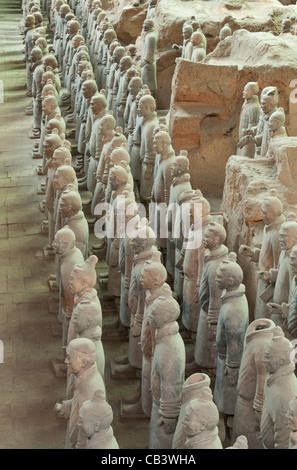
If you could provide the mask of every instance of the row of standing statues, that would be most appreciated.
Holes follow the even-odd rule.
[[[115,449],[119,447],[112,428],[113,415],[104,381],[105,358],[102,334],[104,313],[98,296],[96,264],[104,260],[108,267],[108,277],[99,279],[113,297],[117,314],[116,327],[106,331],[110,338],[129,337],[127,357],[114,358],[114,372],[123,377],[133,374],[140,379],[140,389],[134,401],[124,406],[124,413],[144,414],[150,420],[149,449],[223,449],[218,429],[220,417],[224,422],[226,435],[232,448],[296,448],[297,416],[297,381],[295,372],[293,340],[297,338],[296,274],[297,270],[297,225],[295,213],[284,214],[282,202],[273,188],[263,200],[261,208],[264,227],[261,247],[240,246],[238,254],[228,251],[226,225],[222,216],[212,213],[210,204],[199,189],[191,186],[190,162],[186,150],[175,153],[165,117],[159,112],[157,104],[156,36],[153,12],[156,2],[150,2],[142,33],[142,54],[138,61],[135,44],[124,45],[118,40],[108,11],[103,9],[100,0],[23,1],[23,27],[28,95],[33,98],[25,113],[33,116],[32,139],[34,143],[32,158],[41,159],[36,171],[45,178],[38,191],[46,197],[40,208],[46,216],[41,229],[49,235],[44,255],[56,262],[52,280],[59,290],[59,322],[62,326],[62,343],[67,371],[66,400],[55,405],[56,416],[67,420],[66,448]],[[275,158],[275,140],[286,134],[283,108],[278,108],[278,90],[273,86],[265,88],[258,99],[259,85],[249,81],[242,92],[244,100],[239,125],[238,154],[256,158]],[[194,17],[184,24],[184,45],[174,45],[185,59],[199,61],[206,57],[206,38]],[[258,265],[255,312],[249,312],[243,272],[237,261],[238,255],[247,257]],[[91,229],[101,240],[101,244],[89,246],[89,237]],[[226,25],[220,39],[224,40],[230,33]]]

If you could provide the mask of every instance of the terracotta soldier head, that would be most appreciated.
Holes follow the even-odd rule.
[[[114,191],[118,190],[121,186],[125,186],[127,184],[128,180],[128,175],[126,167],[127,167],[127,162],[123,161],[119,163],[121,164],[115,166],[111,168],[109,175],[111,188]]]
[[[103,431],[109,428],[112,422],[113,418],[113,412],[111,407],[104,398],[103,392],[99,390],[95,392],[95,393],[92,399],[84,402],[80,408],[79,412],[79,416],[78,425],[83,436],[89,439],[98,433]]]
[[[263,220],[263,221],[267,226],[271,223],[278,217],[283,213],[283,207],[282,203],[278,197],[277,196],[277,191],[273,189],[269,190],[269,195],[264,198],[261,207],[261,212]]]
[[[267,372],[272,374],[276,372],[281,368],[291,363],[292,362],[291,357],[294,350],[291,342],[286,338],[285,338],[283,330],[277,326],[274,330],[272,339],[268,340],[264,348],[264,353],[263,360],[264,366]]]
[[[140,282],[143,289],[147,289],[152,290],[156,289],[163,285],[167,278],[167,272],[165,266],[161,262],[161,253],[158,251],[153,254],[151,259],[146,261],[142,269],[140,278]]]
[[[146,19],[143,24],[143,32],[147,33],[154,30],[154,21],[151,19]]]
[[[70,12],[66,14],[65,18],[66,24],[70,21],[74,19],[76,19],[76,18],[73,12]]]
[[[116,125],[116,121],[112,114],[108,114],[105,116],[100,120],[99,131],[101,133],[104,135],[113,134]]]
[[[209,400],[206,396],[204,399],[194,399],[187,405],[183,422],[185,434],[189,437],[191,437],[201,433],[205,431],[210,431],[214,429],[218,425],[219,421],[219,414],[218,410],[216,406],[212,400],[212,395],[209,391]]]
[[[103,41],[105,45],[110,45],[113,41],[113,40],[117,38],[117,36],[115,30],[113,28],[109,28],[105,30],[103,37]]]
[[[90,103],[91,108],[94,115],[98,114],[101,111],[107,108],[107,101],[105,95],[106,94],[99,92],[101,93],[95,93],[92,97]]]
[[[153,141],[154,147],[157,153],[162,155],[168,153],[171,147],[171,138],[169,134],[165,129],[165,127],[163,127],[159,126],[159,131],[157,131],[154,135]]]
[[[273,133],[276,131],[281,130],[279,129],[284,128],[285,122],[285,114],[283,108],[277,108],[277,110],[271,114],[270,118],[269,119],[269,124],[268,124],[270,132]]]
[[[57,98],[58,98],[58,94],[56,89],[52,81],[50,80],[48,80],[46,85],[43,87],[42,92],[42,101],[46,96],[50,95],[54,96]]]
[[[258,82],[248,82],[245,86],[243,92],[243,98],[247,100],[251,99],[254,95],[258,94],[259,91],[259,87]]]
[[[80,194],[78,192],[71,190],[73,191],[67,191],[63,192],[60,198],[60,211],[63,217],[71,217],[78,213],[78,212],[82,210],[82,203]]]
[[[42,76],[42,85],[45,86],[48,80],[52,80],[53,83],[55,83],[55,74],[53,72],[51,67],[47,67],[46,66],[45,71]]]
[[[191,38],[191,42],[193,46],[196,46],[203,45],[204,36],[200,31],[196,31],[192,33]]]
[[[54,252],[57,254],[62,255],[70,251],[75,246],[76,238],[74,232],[66,225],[61,229],[56,232],[54,240],[52,244]]]
[[[35,43],[35,46],[40,48],[42,50],[43,54],[46,54],[48,46],[47,43],[46,38],[42,37],[38,37]]]
[[[33,14],[30,14],[25,17],[25,27],[28,28],[33,28],[35,25],[35,18]]]
[[[268,114],[273,110],[275,109],[278,103],[278,91],[276,87],[268,86],[270,87],[267,87],[262,90],[260,102],[262,110],[263,110],[264,114]]]
[[[117,126],[115,130],[115,134],[111,142],[111,151],[121,146],[121,145],[125,146],[126,149],[127,147],[127,139],[123,133],[123,129],[119,126]]]
[[[87,289],[95,287],[97,281],[96,276],[96,272],[95,267],[98,261],[98,259],[95,255],[91,255],[85,262],[79,265],[75,265],[70,276],[70,281],[71,289],[74,294],[77,294]]]
[[[130,156],[126,148],[127,148],[125,144],[122,145],[114,149],[111,153],[110,158],[110,162],[111,166],[114,166],[119,165],[121,161],[125,161],[129,166],[130,160]]]
[[[42,110],[45,116],[52,114],[58,106],[58,103],[56,97],[53,95],[48,95],[42,102]]]
[[[66,28],[67,30],[67,34],[72,35],[73,35],[77,34],[80,29],[80,25],[78,21],[75,19],[73,19],[69,21],[68,20]]]
[[[55,129],[57,130],[59,135],[61,136],[63,132],[64,126],[61,115],[60,114],[56,114],[54,118],[50,119],[47,124],[46,129],[47,134],[49,134]]]
[[[78,374],[84,370],[88,369],[92,365],[96,362],[96,348],[94,344],[90,339],[84,338],[76,338],[69,342],[67,347],[66,352],[65,364],[67,365],[69,373]]]
[[[52,164],[55,169],[62,165],[68,164],[69,166],[71,163],[71,153],[68,148],[63,146],[55,150],[52,157]]]
[[[152,328],[160,329],[168,323],[175,322],[178,318],[180,314],[180,307],[177,301],[172,297],[165,296],[161,294],[154,302],[151,307],[151,309],[148,318],[150,324]]]
[[[187,151],[181,151],[179,155],[176,156],[173,162],[170,167],[171,171],[171,176],[176,177],[180,176],[189,172],[189,160],[187,157]]]
[[[83,95],[86,99],[89,99],[93,97],[98,90],[95,80],[87,80],[83,83],[82,87],[82,91]]]
[[[54,70],[57,69],[58,65],[58,62],[54,54],[49,54],[44,57],[44,64],[45,70],[47,66],[51,67],[53,71]]]
[[[232,291],[238,288],[242,282],[243,278],[243,272],[241,267],[236,262],[236,254],[231,252],[228,259],[221,262],[216,272],[216,276],[215,280],[220,290]]]
[[[51,134],[47,135],[44,140],[43,145],[43,153],[45,156],[45,158],[51,158],[55,150],[62,146],[62,140],[57,129],[54,129]]]
[[[137,76],[136,76],[132,78],[131,79],[128,85],[129,94],[130,92],[135,98],[142,88],[143,84],[141,77]]]
[[[80,45],[81,45],[85,44],[85,40],[83,36],[81,34],[77,34],[72,38],[71,42],[72,46],[74,49],[78,49]]]
[[[154,97],[149,94],[146,94],[140,98],[138,105],[138,111],[140,116],[145,117],[151,113],[156,110],[156,102],[154,98]]]
[[[139,223],[137,227],[131,234],[129,242],[132,251],[136,254],[150,249],[154,245],[156,238],[154,231],[148,225],[148,220],[144,218]]]
[[[91,300],[86,299],[79,302],[73,311],[71,320],[74,327],[74,331],[78,334],[83,333],[86,329],[99,326],[102,319],[102,315],[101,308],[100,304]]]
[[[68,12],[69,13],[71,11],[70,6],[68,4],[64,4],[60,7],[59,14],[61,18],[65,18]]]
[[[35,63],[40,62],[41,62],[43,58],[43,54],[42,50],[38,47],[34,47],[31,51],[30,57],[30,61],[35,64]]]
[[[182,30],[182,35],[184,40],[190,39],[194,31],[193,27],[189,22],[185,22],[183,25]]]
[[[126,52],[125,48],[124,47],[119,45],[118,47],[117,45],[113,51],[112,56],[112,62],[115,63],[119,64],[122,58],[125,56]]]
[[[76,179],[76,173],[72,166],[68,165],[62,165],[56,169],[53,180],[55,187],[59,190],[64,188],[70,183],[74,183]]]
[[[296,214],[292,213],[288,215],[288,217],[286,222],[281,225],[279,235],[279,239],[280,245],[282,250],[290,250],[294,247],[293,246],[297,245],[297,229]]]
[[[221,246],[224,242],[226,238],[226,231],[222,224],[217,222],[211,222],[206,228],[203,234],[202,241],[205,248],[210,250],[211,251],[215,250]]]

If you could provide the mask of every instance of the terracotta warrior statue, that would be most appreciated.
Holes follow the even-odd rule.
[[[205,248],[202,242],[202,234],[212,219],[210,212],[210,203],[203,197],[201,192],[201,195],[195,195],[190,201],[190,217],[191,225],[188,236],[184,236],[183,245],[178,263],[182,265],[184,274],[183,278],[182,311],[182,322],[185,328],[191,332],[191,337],[196,341],[196,336],[200,310],[199,295],[199,291],[203,267]],[[196,212],[201,206],[201,213]]]
[[[143,32],[145,35],[145,39],[142,54],[140,65],[141,67],[141,77],[143,81],[143,84],[148,85],[148,86],[153,96],[157,89],[156,59],[155,54],[156,54],[157,36],[154,29],[154,21],[151,19],[146,19],[143,24]]]
[[[72,190],[77,191],[77,180],[76,173],[73,167],[69,164],[65,164],[60,166],[56,169],[54,174],[53,181],[55,192],[54,210],[55,226],[55,232],[63,227],[63,218],[60,212],[60,199],[62,194],[66,191]]]
[[[128,363],[121,365],[115,367],[116,372],[120,374],[124,374],[132,368],[141,377],[143,355],[141,347],[141,336],[145,305],[145,291],[142,287],[141,280],[141,273],[143,266],[146,261],[151,259],[153,254],[157,251],[154,245],[155,241],[155,235],[153,231],[148,225],[147,219],[142,219],[130,235],[129,246],[134,255],[131,273],[131,277],[128,295],[128,304],[131,316],[130,321],[129,340]],[[125,409],[125,413],[136,412],[142,413],[142,406],[139,397],[137,403],[133,404],[133,409]]]
[[[141,126],[143,118],[139,112],[139,102],[142,96],[146,94],[150,94],[147,85],[143,85],[141,89],[137,95],[135,101],[132,105],[129,119],[128,128],[128,150],[130,154],[131,160],[131,172],[133,176],[135,184],[135,187],[139,193],[141,174],[140,146],[141,144]],[[138,194],[138,200],[140,197]]]
[[[163,204],[167,208],[169,203],[170,193],[170,189],[173,178],[171,171],[171,166],[175,157],[175,153],[171,143],[171,139],[169,133],[165,130],[165,126],[160,126],[160,130],[154,133],[153,142],[157,157],[156,158],[154,177],[154,181],[152,189],[152,202],[155,203],[156,210],[154,212],[154,226],[157,237],[157,245],[165,251],[167,244],[166,238],[161,235],[161,222],[162,215],[160,211],[160,206],[157,204]]]
[[[48,256],[50,256],[51,247],[56,231],[63,226],[58,224],[57,206],[57,195],[60,191],[57,185],[57,179],[55,180],[56,173],[60,167],[64,166],[61,173],[61,177],[65,171],[66,179],[69,182],[75,182],[76,176],[74,169],[71,166],[71,153],[68,146],[68,141],[64,140],[61,147],[55,149],[50,160],[46,161],[45,153],[44,152],[45,162],[45,168],[47,176],[46,197],[45,204],[46,202],[48,229],[48,239],[49,243],[45,249]],[[59,178],[59,184],[63,184],[61,180]]]
[[[260,425],[260,430],[263,447],[267,449],[287,449],[289,445],[290,433],[290,429],[285,425],[286,419],[286,414],[289,409],[289,404],[292,399],[297,394],[297,379],[294,373],[295,367],[295,363],[291,361],[294,354],[293,344],[285,338],[281,328],[277,326],[274,331],[274,336],[266,344],[264,348],[264,355],[263,360],[265,368],[268,373],[264,387],[264,401]]]
[[[237,145],[237,155],[241,155],[253,158],[255,151],[255,145],[253,140],[249,133],[250,133],[253,127],[257,126],[260,109],[260,105],[259,100],[257,95],[259,91],[259,86],[257,82],[250,82],[245,85],[243,92],[243,96],[244,102],[241,111],[239,125],[239,141]]]
[[[95,215],[95,208],[98,203],[104,202],[105,198],[105,193],[107,182],[108,174],[106,178],[105,168],[108,166],[106,160],[108,155],[108,151],[111,146],[111,142],[116,133],[115,128],[116,122],[114,118],[111,114],[107,114],[100,119],[99,128],[99,135],[98,142],[99,146],[96,148],[96,153],[95,158],[97,162],[97,167],[95,171],[96,175],[96,184],[92,200],[91,209]]]
[[[194,62],[201,62],[206,56],[206,52],[203,43],[205,37],[202,32],[198,31],[194,31],[191,36],[192,50],[191,61]]]
[[[198,324],[194,357],[197,364],[210,376],[213,381],[216,373],[217,362],[216,339],[217,324],[220,310],[221,296],[221,292],[215,280],[216,276],[216,272],[221,262],[227,259],[228,255],[228,249],[224,244],[226,237],[226,231],[219,217],[217,222],[211,222],[204,231],[202,240],[205,250],[199,293],[200,307],[200,312]]]
[[[265,278],[266,276],[264,271],[269,272],[270,268],[277,269],[281,248],[279,240],[279,231],[281,226],[285,221],[285,217],[283,214],[283,206],[275,190],[270,190],[269,195],[264,198],[261,206],[261,210],[264,224],[263,239],[261,249],[257,248],[252,249],[250,246],[242,245],[239,249],[239,253],[245,256],[249,256],[251,261],[258,262],[259,272],[257,286],[257,295],[254,316],[255,319],[260,318],[267,317],[266,303],[271,301],[273,297],[273,286]]]
[[[124,114],[125,128],[125,134],[127,138],[128,144],[128,150],[130,154],[132,149],[133,143],[133,132],[135,127],[137,114],[138,105],[136,99],[142,88],[143,84],[141,77],[135,75],[129,83],[128,88],[129,93],[126,105]]]
[[[98,161],[96,158],[100,155],[99,150],[100,146],[102,149],[102,142],[100,142],[101,133],[100,132],[100,126],[101,120],[107,113],[107,105],[106,98],[104,93],[97,93],[91,98],[90,105],[92,113],[92,125],[91,134],[89,140],[87,144],[87,154],[90,156],[88,165],[87,186],[90,192],[94,193],[96,184],[96,180],[95,173],[98,165]]]
[[[150,94],[142,96],[138,105],[139,115],[143,118],[141,122],[140,129],[141,138],[140,149],[141,175],[140,176],[140,196],[144,203],[146,203],[151,200],[152,190],[154,182],[154,169],[156,154],[153,142],[153,133],[154,129],[158,124],[158,120],[156,110],[156,101]]]
[[[151,369],[155,331],[156,330],[149,325],[149,317],[152,305],[155,299],[162,295],[162,296],[170,298],[172,297],[172,292],[169,286],[165,283],[167,276],[166,268],[161,264],[161,253],[157,251],[153,254],[151,259],[146,261],[143,266],[141,273],[140,281],[143,289],[146,291],[145,302],[145,306],[141,334],[141,348],[143,353],[142,368],[142,390],[141,392],[142,408],[145,414],[149,417],[151,416],[152,403],[151,386]]]
[[[265,279],[274,284],[273,302],[267,304],[267,312],[276,325],[283,327],[282,306],[283,303],[289,304],[290,287],[292,280],[292,272],[290,262],[290,254],[294,246],[297,246],[297,227],[296,216],[294,213],[288,215],[287,221],[281,225],[279,233],[279,240],[281,251],[277,269],[270,268],[269,272],[263,272]]]
[[[256,159],[261,158],[265,158],[267,153],[270,139],[269,124],[269,119],[272,114],[276,111],[278,103],[278,91],[276,87],[267,87],[262,90],[261,97],[260,101],[261,109],[259,113],[259,117],[257,127],[253,129],[254,140],[256,145],[256,148],[254,158]]]
[[[260,440],[260,422],[262,409],[264,401],[264,384],[268,373],[265,368],[263,361],[264,348],[268,340],[272,338],[275,325],[272,320],[263,318],[255,320],[249,325],[246,331],[242,356],[239,372],[237,386],[238,394],[235,407],[232,432],[232,443],[241,435],[247,436],[250,449],[263,449],[261,438]]]
[[[182,46],[176,45],[178,44],[173,44],[172,48],[177,50],[181,54],[181,58],[188,60],[191,60],[192,54],[192,50],[193,46],[191,41],[191,37],[194,31],[192,26],[189,22],[185,22],[182,28],[183,44]]]
[[[56,233],[53,243],[53,248],[56,255],[56,259],[59,283],[59,319],[62,323],[62,347],[67,345],[68,326],[72,314],[74,302],[74,294],[72,291],[70,283],[70,275],[75,265],[83,262],[83,256],[80,250],[76,246],[76,240],[75,233],[66,225]]]
[[[175,261],[174,236],[174,221],[178,208],[178,199],[181,193],[192,189],[190,181],[189,166],[189,160],[187,157],[187,151],[180,151],[180,154],[176,156],[171,165],[171,169],[172,183],[170,189],[169,204],[167,217],[168,225],[167,255],[166,262],[166,268],[170,276],[174,277]]]
[[[180,310],[179,305],[174,298],[161,295],[153,302],[150,310],[149,317],[150,326],[155,329],[154,348],[152,364],[151,380],[152,400],[153,402],[150,423],[150,432],[149,449],[171,449],[174,435],[180,411],[182,387],[184,382],[185,366],[185,345],[179,333],[179,327],[176,321],[180,314]]]
[[[26,71],[26,78],[27,92],[27,96],[32,96],[32,76],[30,58],[31,51],[33,47],[32,40],[32,38],[35,32],[35,20],[34,15],[28,14],[25,18],[25,22],[24,24],[26,33],[25,34],[25,49]]]
[[[127,196],[125,200],[126,209],[125,214],[125,228],[126,226],[125,236],[121,238],[119,249],[119,268],[121,272],[121,288],[120,311],[119,319],[121,324],[126,328],[130,328],[131,314],[128,303],[129,290],[131,281],[131,275],[134,253],[130,245],[130,237],[140,221],[140,217],[138,213],[138,208],[134,197]],[[128,363],[128,359],[127,357],[126,363]]]
[[[112,191],[111,204],[113,211],[113,215],[110,221],[113,227],[114,234],[110,234],[110,247],[108,259],[107,259],[109,268],[108,285],[108,291],[112,296],[113,294],[118,314],[120,311],[121,279],[121,274],[119,268],[119,252],[120,234],[126,229],[118,227],[118,222],[121,222],[125,213],[125,207],[124,200],[132,191],[132,187],[129,191],[128,178],[128,174],[126,169],[127,163],[122,161],[120,165],[112,167],[110,171],[110,183]]]
[[[38,47],[34,47],[31,52],[30,59],[32,64],[31,68],[32,74],[32,86],[33,108],[33,134],[35,131],[35,136],[36,138],[40,137],[41,126],[42,108],[42,101],[41,97],[42,89],[42,76],[44,71],[43,64],[43,55],[42,50]]]
[[[245,287],[242,283],[243,279],[243,272],[240,266],[236,262],[236,253],[230,253],[228,259],[221,262],[217,270],[215,280],[219,289],[222,291],[220,312],[217,327],[216,339],[217,359],[217,369],[215,386],[214,391],[214,401],[224,418],[225,428],[227,436],[231,437],[231,431],[233,424],[233,418],[237,396],[237,384],[239,371],[244,344],[245,333],[249,323],[249,313],[247,300],[245,294]]]
[[[285,126],[285,114],[283,108],[279,107],[276,111],[272,113],[269,119],[268,127],[271,135],[269,143],[266,157],[272,159],[277,162],[279,150],[279,146],[282,140],[287,137],[287,132]]]
[[[87,400],[91,399],[96,391],[99,390],[105,398],[105,386],[101,375],[98,371],[96,363],[96,348],[93,342],[86,338],[78,338],[71,341],[67,347],[65,363],[69,373],[75,375],[73,399],[65,400],[61,403],[56,403],[54,410],[55,415],[59,418],[64,418],[68,420],[65,449],[75,449],[78,442],[78,434],[79,430],[78,425],[79,415],[79,411],[83,403]]]
[[[229,23],[226,23],[221,29],[219,33],[219,40],[221,41],[225,39],[230,36],[232,36],[232,29],[230,27]]]
[[[112,427],[113,413],[111,406],[106,401],[104,395],[101,390],[97,390],[92,398],[84,402],[80,408],[79,413],[78,428],[79,426],[79,436],[77,446],[76,444],[76,449],[119,449],[117,441],[114,436]]]

